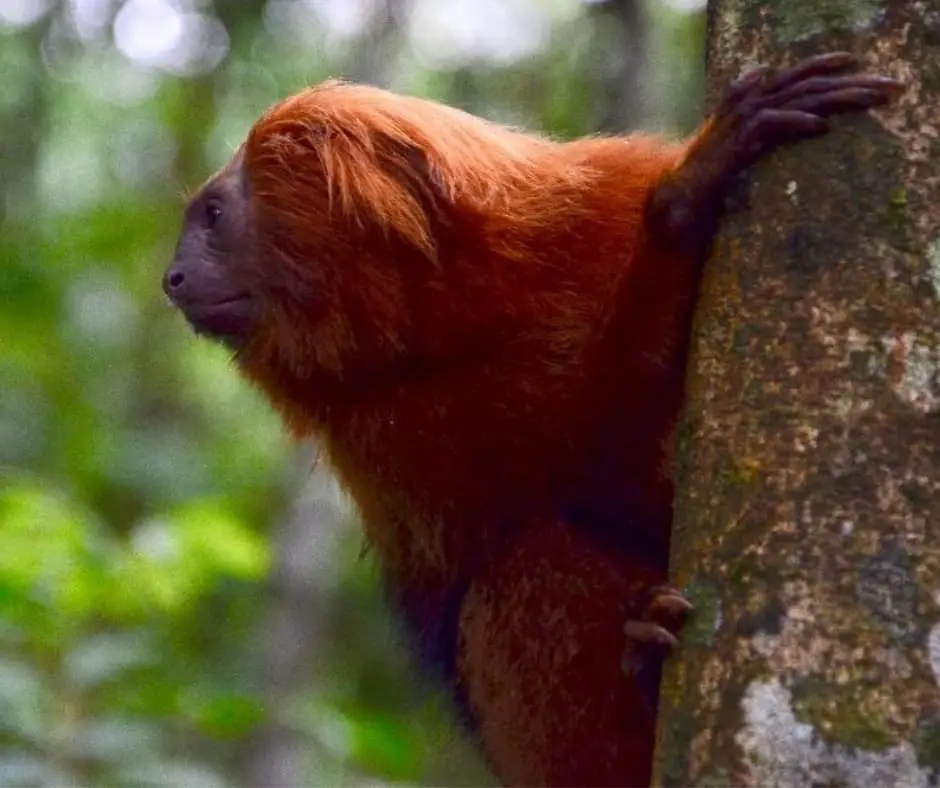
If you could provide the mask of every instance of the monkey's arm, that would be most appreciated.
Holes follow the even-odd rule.
[[[655,188],[648,203],[647,228],[651,237],[691,253],[704,252],[714,234],[721,216],[725,196],[734,179],[759,159],[784,144],[825,134],[829,129],[828,116],[867,109],[887,103],[903,85],[889,77],[864,73],[842,73],[857,66],[858,60],[848,52],[836,52],[808,58],[795,66],[778,71],[763,66],[749,72],[734,83],[715,113],[694,136],[683,159]]]
[[[814,56],[781,71],[762,66],[734,81],[715,112],[683,146],[663,150],[664,165],[648,190],[641,243],[619,290],[617,315],[611,323],[611,364],[633,363],[638,359],[652,359],[657,363],[638,368],[644,382],[631,388],[636,401],[625,404],[628,411],[640,415],[613,435],[630,435],[635,445],[645,426],[653,423],[656,441],[647,443],[640,468],[669,468],[675,414],[680,410],[686,348],[698,276],[723,214],[725,198],[733,182],[753,164],[783,145],[827,133],[831,115],[865,110],[887,103],[903,86],[898,81],[882,75],[855,72],[859,61],[850,53],[838,52]],[[671,485],[662,482],[669,470],[638,483],[646,500],[644,522],[668,523],[670,516],[648,516],[671,508]],[[660,453],[655,442],[659,440],[670,448]],[[639,479],[629,479],[636,487]]]
[[[859,65],[855,56],[844,52],[815,56],[787,69],[758,68],[735,81],[716,111],[684,145],[662,149],[660,169],[654,174],[646,191],[642,236],[617,293],[617,309],[609,327],[608,366],[632,365],[631,401],[620,403],[626,415],[621,428],[610,432],[617,440],[629,434],[639,461],[629,481],[643,492],[644,522],[669,523],[671,507],[671,435],[681,403],[687,342],[699,275],[723,213],[726,196],[733,182],[759,159],[786,144],[827,133],[829,115],[860,111],[887,103],[902,87],[901,82],[879,75],[852,72]],[[644,443],[637,438],[652,432],[653,438]]]

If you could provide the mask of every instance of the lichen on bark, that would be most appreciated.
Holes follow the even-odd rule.
[[[848,49],[859,54],[868,69],[900,78],[908,88],[892,107],[834,122],[831,135],[776,154],[751,172],[748,206],[729,217],[706,271],[694,335],[686,410],[681,428],[672,575],[698,608],[679,653],[666,664],[660,712],[658,782],[668,785],[929,785],[940,771],[940,272],[940,0],[897,2],[723,0],[709,4],[709,85],[712,98],[754,62],[780,64],[826,50]]]

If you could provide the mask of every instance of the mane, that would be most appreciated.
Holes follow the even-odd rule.
[[[301,92],[273,106],[254,125],[245,144],[253,190],[261,200],[275,199],[281,211],[300,220],[318,208],[311,204],[311,195],[325,190],[328,210],[362,226],[374,225],[394,233],[431,257],[435,248],[428,210],[442,200],[463,209],[499,212],[502,205],[526,206],[519,214],[528,223],[548,222],[557,215],[558,203],[544,198],[554,182],[567,187],[587,180],[588,169],[558,154],[560,143],[475,117],[469,113],[424,99],[403,96],[370,86],[331,80]]]

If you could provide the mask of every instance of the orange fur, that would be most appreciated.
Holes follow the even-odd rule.
[[[643,562],[613,556],[600,550],[580,533],[558,522],[536,520],[511,539],[502,555],[478,575],[467,598],[460,627],[463,665],[471,705],[485,710],[479,730],[491,760],[499,765],[501,778],[511,785],[625,786],[649,784],[648,764],[654,744],[652,718],[637,682],[625,680],[621,666],[624,656],[623,623],[631,613],[630,602],[649,584],[661,581],[660,573]]]
[[[560,143],[501,127],[444,106],[367,87],[328,83],[282,102],[257,121],[244,147],[264,314],[259,330],[239,357],[244,372],[267,392],[296,435],[317,434],[336,472],[362,511],[365,531],[396,587],[434,598],[466,582],[471,586],[461,612],[459,678],[479,722],[480,737],[497,774],[513,784],[641,784],[647,780],[653,721],[620,666],[625,618],[640,586],[663,581],[671,492],[666,466],[669,438],[680,401],[684,342],[697,268],[645,232],[645,207],[652,189],[680,164],[687,146],[645,136]],[[562,513],[585,507],[613,517],[613,541],[646,531],[654,549],[642,559],[580,532]]]

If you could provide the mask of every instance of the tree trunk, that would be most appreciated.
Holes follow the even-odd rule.
[[[835,121],[831,135],[781,152],[752,172],[747,210],[729,217],[705,276],[693,343],[687,407],[680,433],[677,509],[673,537],[673,579],[697,606],[680,651],[667,665],[663,684],[657,764],[659,784],[914,786],[936,783],[940,761],[940,183],[940,0],[764,0],[720,0],[709,7],[709,86],[713,99],[749,64],[784,64],[824,50],[848,49],[862,56],[866,68],[903,79],[909,89],[888,109]]]
[[[243,754],[242,769],[245,785],[261,788],[292,788],[307,784],[310,776],[310,749],[319,744],[291,726],[291,709],[301,691],[313,683],[323,663],[317,657],[317,645],[329,632],[326,612],[331,589],[324,587],[324,577],[332,583],[336,574],[328,568],[338,557],[337,543],[344,513],[335,480],[317,460],[317,447],[309,444],[300,452],[299,461],[294,469],[303,479],[289,515],[276,526],[273,540],[275,557],[263,625],[259,672],[260,693],[268,715]]]
[[[648,23],[642,0],[605,0],[593,7],[595,28],[595,55],[594,71],[600,74],[603,113],[597,126],[599,132],[620,133],[640,127],[647,113],[643,87],[646,83]]]

